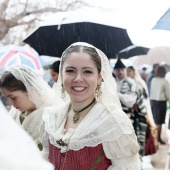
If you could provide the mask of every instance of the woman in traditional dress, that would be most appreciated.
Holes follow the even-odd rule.
[[[57,96],[56,100],[58,105],[46,108],[43,115],[43,122],[41,130],[45,129],[43,136],[43,154],[54,165],[56,170],[73,170],[87,170],[91,169],[100,170],[112,169],[113,170],[141,170],[141,165],[138,154],[139,148],[137,141],[131,122],[127,116],[122,110],[118,96],[116,83],[113,77],[109,62],[104,53],[90,44],[78,42],[73,44],[65,50],[61,58],[60,73],[57,83]]]
[[[54,95],[55,95],[53,91],[43,79],[36,71],[25,65],[14,65],[6,68],[5,71],[0,80],[0,87],[1,91],[3,94],[7,99],[9,104],[13,106],[10,111],[9,114],[15,119],[17,123],[23,127],[34,140],[37,144],[39,146],[40,150],[42,149],[41,140],[39,130],[42,118],[42,114],[45,106],[51,106],[54,100]]]

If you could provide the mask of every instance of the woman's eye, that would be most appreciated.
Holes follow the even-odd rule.
[[[16,99],[17,98],[12,98],[10,99],[14,101]]]
[[[67,70],[64,72],[69,73],[74,73],[76,71],[69,69],[71,70]]]
[[[92,72],[93,71],[87,70],[83,72],[86,74],[91,74]]]

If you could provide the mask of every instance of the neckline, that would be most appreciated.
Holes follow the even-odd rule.
[[[68,105],[65,111],[65,117],[60,127],[61,129],[62,135],[66,135],[68,133],[69,129],[73,129],[76,131],[77,129],[81,128],[81,125],[86,121],[93,111],[98,105],[100,103],[95,103],[95,104],[90,110],[88,113],[78,125],[77,128],[74,129],[75,128],[68,128],[67,132],[65,134],[64,132],[65,128],[64,128],[66,121],[67,115],[66,111],[67,113],[69,106],[70,108],[70,104]]]

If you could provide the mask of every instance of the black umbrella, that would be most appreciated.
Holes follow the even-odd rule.
[[[102,14],[98,15],[94,13],[91,16],[91,18],[95,16],[99,21],[98,23],[91,21],[92,19],[85,18],[86,16],[90,16],[89,12],[88,14],[83,13],[83,17],[81,22],[77,21],[78,20],[72,21],[73,19],[71,14],[77,12],[64,12],[69,14],[67,15],[62,15],[65,13],[59,14],[55,14],[60,21],[57,21],[57,19],[53,19],[52,25],[50,24],[40,27],[23,41],[31,46],[41,55],[55,56],[60,57],[65,49],[70,45],[75,42],[86,42],[91,44],[95,46],[101,50],[110,58],[115,58],[117,53],[122,49],[128,46],[133,45],[127,33],[126,29],[118,28],[117,25],[113,26],[112,16],[107,14],[107,18],[105,18],[106,21],[110,21],[110,24],[106,25],[107,22],[101,24],[102,18],[100,21],[100,16],[106,15]],[[74,16],[81,18],[79,14],[75,15]],[[72,20],[69,22],[70,18]]]
[[[143,55],[147,54],[147,53],[149,50],[150,49],[145,47],[133,45],[131,46],[130,46],[122,50],[118,53],[118,58],[126,58],[124,59],[129,58],[134,56]]]

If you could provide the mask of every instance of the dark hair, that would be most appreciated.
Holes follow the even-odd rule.
[[[22,81],[19,80],[15,78],[15,76],[9,72],[4,72],[2,76],[1,75],[0,84],[0,88],[5,88],[9,90],[9,91],[13,91],[20,90],[25,92],[27,91],[25,86]]]
[[[130,69],[134,71],[135,71],[134,67],[132,66],[130,66],[126,69]]]
[[[159,66],[157,72],[156,73],[156,77],[159,77],[164,78],[166,73],[166,71],[165,67],[161,66]]]
[[[95,64],[97,68],[99,74],[101,71],[101,61],[100,57],[95,49],[90,47],[79,45],[75,45],[77,46],[72,46],[67,49],[66,50],[63,54],[62,57],[61,65],[61,69],[62,69],[65,62],[71,53],[76,52],[84,52],[90,55]]]
[[[153,64],[153,69],[156,69],[159,65],[159,63],[155,63],[157,64]]]
[[[60,61],[58,61],[54,62],[54,63],[50,65],[50,69],[57,73],[59,73],[59,71]]]
[[[143,66],[142,71],[146,71],[147,69],[148,68],[144,67]]]

